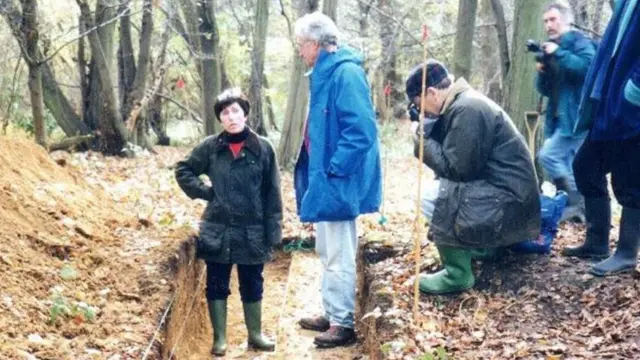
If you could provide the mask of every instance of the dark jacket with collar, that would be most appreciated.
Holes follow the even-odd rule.
[[[437,245],[467,248],[490,248],[506,246],[529,239],[536,239],[541,231],[540,202],[533,164],[523,138],[518,132],[508,115],[496,104],[485,96],[471,88],[464,79],[458,79],[449,93],[432,134],[424,142],[424,162],[440,179],[439,193],[431,222],[430,230]],[[415,150],[418,157],[419,146]]]
[[[192,199],[202,199],[208,202],[201,219],[198,247],[198,257],[210,262],[241,264],[259,264],[270,260],[272,246],[281,242],[282,206],[278,165],[273,148],[267,140],[250,131],[242,149],[236,159],[231,152],[226,134],[222,133],[207,138],[192,151],[185,160],[178,162],[176,170],[176,178],[181,189]],[[212,186],[206,186],[198,176],[206,174],[211,181]]]

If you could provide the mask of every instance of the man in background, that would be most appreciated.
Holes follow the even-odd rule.
[[[566,192],[569,196],[568,204],[560,221],[569,220],[584,222],[584,203],[581,195],[576,186],[572,165],[575,156],[586,136],[586,131],[575,133],[573,131],[578,118],[578,107],[586,73],[595,53],[595,48],[592,41],[581,33],[571,29],[573,15],[570,9],[563,4],[553,3],[546,7],[543,17],[545,30],[550,38],[541,45],[542,53],[537,57],[536,68],[537,72],[536,87],[540,93],[548,98],[544,127],[545,141],[539,153],[539,159],[548,176],[552,179],[557,190]]]

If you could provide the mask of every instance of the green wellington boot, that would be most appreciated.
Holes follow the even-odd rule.
[[[251,349],[263,351],[275,351],[275,343],[266,338],[262,333],[261,328],[261,301],[249,303],[243,302],[245,321],[248,333],[248,347]]]
[[[637,262],[638,249],[640,241],[640,210],[623,207],[620,227],[619,238],[616,250],[613,256],[592,266],[590,272],[595,275],[600,276],[607,276],[634,270],[636,266]]]
[[[488,262],[496,262],[503,256],[505,251],[504,248],[474,248],[472,249],[468,249],[471,253],[471,258],[474,260],[478,260]]]
[[[213,334],[214,344],[211,353],[215,356],[224,356],[226,353],[226,336],[227,314],[227,300],[216,300],[208,302],[209,315],[213,330]]]
[[[419,284],[420,291],[429,294],[442,294],[459,292],[472,288],[475,282],[471,267],[471,262],[472,252],[467,249],[442,246],[437,247],[444,269],[434,274],[425,275],[420,277]]]

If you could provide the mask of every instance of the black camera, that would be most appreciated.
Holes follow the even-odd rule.
[[[419,110],[416,105],[412,102],[410,102],[408,106],[408,111],[410,119],[413,123],[415,120],[415,122],[419,121]]]
[[[541,44],[537,41],[532,39],[528,39],[525,46],[526,46],[526,50],[535,54],[534,56],[536,61],[536,62],[543,63],[547,60],[548,55],[543,51]]]

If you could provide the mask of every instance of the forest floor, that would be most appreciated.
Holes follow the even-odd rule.
[[[193,260],[190,245],[205,202],[189,200],[178,188],[173,176],[173,165],[189,152],[184,148],[157,147],[157,154],[140,154],[135,159],[107,158],[95,153],[46,153],[29,141],[0,138],[0,324],[0,359],[142,359],[207,359],[211,344],[211,332],[206,313],[201,263]],[[587,263],[562,258],[556,254],[563,245],[578,242],[585,230],[580,225],[562,227],[550,256],[509,256],[496,264],[476,264],[477,285],[473,290],[455,297],[421,297],[419,322],[411,322],[412,255],[406,252],[368,267],[367,272],[387,288],[392,305],[371,314],[384,324],[378,332],[381,355],[391,359],[444,359],[445,352],[449,359],[561,359],[640,358],[640,287],[635,274],[603,280],[587,275]],[[277,340],[276,353],[262,354],[246,350],[246,334],[237,288],[233,285],[229,315],[229,359],[366,359],[372,352],[362,343],[344,349],[318,350],[312,344],[314,334],[300,329],[295,322],[300,316],[320,313],[321,263],[312,251],[278,252],[265,269],[264,332]],[[361,241],[407,247],[412,241],[417,172],[417,163],[408,151],[386,161],[388,184],[385,189],[385,214],[389,222],[379,226],[379,213],[359,218]],[[290,173],[283,173],[283,194],[285,206],[284,237],[303,240],[314,233],[297,220]],[[432,244],[424,244],[422,268],[430,272],[438,266]],[[165,324],[158,327],[169,304],[174,304]]]

